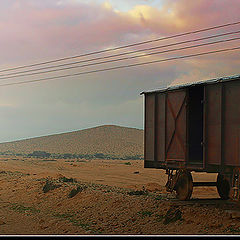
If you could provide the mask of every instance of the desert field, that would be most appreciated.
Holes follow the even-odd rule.
[[[188,201],[178,201],[173,193],[167,193],[164,186],[167,178],[164,170],[152,169],[144,169],[142,160],[103,160],[99,159],[93,160],[40,159],[0,157],[0,235],[7,235],[173,235],[178,234],[183,235],[240,234],[240,216],[238,206],[229,201],[220,200],[215,187],[202,187],[194,188],[192,199]],[[216,180],[216,174],[193,173],[193,179],[197,181],[212,181]],[[171,217],[169,210],[175,213]]]

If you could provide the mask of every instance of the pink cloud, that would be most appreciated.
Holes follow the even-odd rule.
[[[31,4],[31,1],[18,1],[9,7],[8,11],[3,14],[0,19],[1,36],[0,41],[0,49],[3,59],[0,64],[4,65],[25,64],[37,61],[52,59],[101,49],[106,47],[117,46],[144,40],[207,27],[237,20],[240,3],[234,0],[229,5],[229,1],[206,0],[192,1],[182,0],[174,1],[166,0],[161,8],[155,8],[149,5],[137,5],[132,9],[127,12],[122,12],[116,11],[108,5],[92,4],[73,4],[57,5],[52,4],[48,7],[44,6],[41,7]],[[151,59],[164,58],[179,55],[183,55],[220,48],[235,46],[239,42],[231,43],[202,48],[195,50],[189,50],[152,57]],[[227,64],[231,69],[231,63],[238,60],[239,58],[237,53],[230,53],[225,55],[228,60]],[[200,61],[221,61],[217,55],[202,56]],[[193,60],[181,61],[186,63],[189,69],[195,65]],[[177,62],[168,62],[163,65],[181,64]],[[171,42],[170,41],[158,43],[160,45]],[[158,69],[160,65],[156,64],[154,69]]]

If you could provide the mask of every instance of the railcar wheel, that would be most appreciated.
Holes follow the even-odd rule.
[[[177,182],[175,188],[177,194],[177,198],[180,200],[189,200],[191,197],[193,189],[193,183],[192,176],[190,172],[186,170],[179,170],[179,174]]]
[[[226,200],[230,198],[230,193],[231,185],[229,181],[226,177],[226,176],[223,175],[219,173],[217,177],[217,189],[218,193],[221,198],[221,199]]]

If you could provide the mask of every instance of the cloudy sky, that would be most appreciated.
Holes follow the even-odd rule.
[[[1,0],[0,5],[0,54],[0,71],[6,69],[97,51],[186,32],[239,21],[240,0],[198,0],[194,1],[182,0],[40,0]],[[141,91],[164,87],[170,84],[211,79],[217,77],[240,74],[239,66],[240,50],[228,52],[146,65],[118,70],[103,72],[19,85],[0,87],[0,142],[8,141],[65,132],[93,127],[105,124],[111,124],[143,129],[143,97],[139,95]],[[0,72],[0,84],[37,79],[80,72],[157,60],[179,56],[239,46],[240,40],[228,42],[191,49],[166,53],[128,60],[82,68],[77,68],[55,72],[15,78],[5,78],[6,74],[15,72]],[[60,62],[53,64],[61,64],[130,51],[146,48],[228,32],[240,30],[240,24],[234,26],[153,43],[92,56]],[[228,37],[240,37],[240,33]],[[207,41],[215,41],[224,38],[218,38]],[[177,47],[190,46],[185,44]],[[204,42],[197,42],[192,45]]]

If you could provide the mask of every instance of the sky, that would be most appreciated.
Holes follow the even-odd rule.
[[[130,64],[135,64],[191,54],[239,46],[239,40],[212,45],[127,60],[88,67],[77,68],[38,75],[13,78],[4,78],[8,72],[1,72],[1,70],[102,50],[169,36],[181,33],[239,21],[240,0],[198,0],[194,1],[182,0],[38,0],[1,0],[0,5],[0,28],[1,32],[0,43],[0,84],[44,78]],[[142,129],[144,124],[144,98],[140,93],[147,90],[157,89],[173,84],[179,84],[187,82],[206,80],[219,77],[240,74],[239,66],[240,50],[234,51],[139,66],[89,74],[19,85],[0,87],[0,142],[4,142],[77,130],[111,124]],[[143,45],[92,56],[55,63],[59,64],[122,53],[139,49],[154,47],[175,42],[189,40],[232,31],[240,30],[240,24],[234,26]],[[229,37],[240,37],[240,33]],[[201,43],[196,42],[187,46]],[[216,41],[212,39],[207,42]]]

